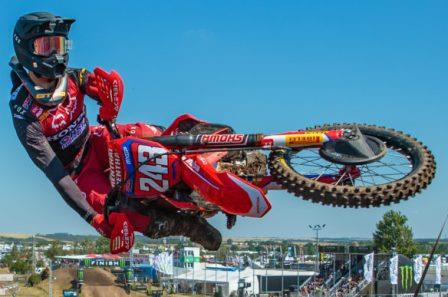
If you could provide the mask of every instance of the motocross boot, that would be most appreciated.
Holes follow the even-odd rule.
[[[151,209],[151,214],[152,220],[147,230],[144,234],[149,237],[155,239],[170,236],[183,236],[187,237],[192,241],[201,245],[206,249],[214,251],[220,247],[222,239],[220,232],[206,221],[204,218],[196,215],[190,215],[182,213],[170,212],[155,209]]]

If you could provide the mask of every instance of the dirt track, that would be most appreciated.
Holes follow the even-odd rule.
[[[85,282],[82,289],[81,296],[84,297],[118,297],[141,296],[147,296],[142,292],[133,292],[129,295],[126,294],[123,288],[114,283],[115,276],[112,274],[100,268],[90,268],[85,270]],[[76,268],[62,268],[54,271],[53,292],[53,296],[62,296],[62,290],[71,288],[71,282],[76,278]],[[35,287],[21,287],[17,296],[24,297],[48,297],[48,281],[45,281]]]
[[[121,297],[128,296],[122,288],[118,286],[114,283],[115,277],[114,275],[97,267],[92,269],[85,269],[85,283],[82,290],[82,297],[99,297],[103,296],[110,297]]]
[[[123,290],[123,289],[117,287],[111,286],[86,286],[82,291],[82,296],[85,297],[93,297],[100,296],[115,297],[128,296]]]

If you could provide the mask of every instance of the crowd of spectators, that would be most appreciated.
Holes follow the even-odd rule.
[[[358,287],[359,283],[364,279],[360,276],[354,276],[356,277],[349,278],[345,280],[342,281],[339,288],[337,289],[336,293],[336,297],[342,297],[346,296],[355,289],[359,289]]]
[[[333,282],[326,282],[326,279],[322,277],[316,277],[316,279],[311,281],[305,285],[300,288],[299,297],[318,296],[323,296],[321,297],[329,296],[331,287],[333,284]],[[335,292],[336,297],[344,297],[351,293],[355,290],[359,290],[358,286],[363,280],[362,276],[355,276],[345,279],[343,277],[337,286],[336,291],[331,291]]]
[[[326,285],[323,277],[316,277],[316,279],[312,281],[301,287],[300,292],[300,296],[326,296],[328,291],[328,289]]]

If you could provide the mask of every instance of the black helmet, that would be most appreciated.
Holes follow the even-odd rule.
[[[47,12],[36,12],[21,16],[17,22],[14,29],[13,39],[14,49],[19,63],[29,70],[41,76],[52,79],[60,78],[64,76],[68,61],[68,35],[71,25],[76,20],[53,15]]]

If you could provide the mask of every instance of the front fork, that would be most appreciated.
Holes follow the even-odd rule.
[[[346,137],[353,132],[351,130],[343,129],[338,130],[318,131],[305,131],[291,132],[280,134],[270,135],[262,137],[261,142],[261,146],[264,148],[273,148],[278,147],[296,149],[317,147],[320,147],[327,142],[331,141],[335,141],[342,137]],[[305,177],[324,183],[331,184],[342,182],[353,182],[353,180],[361,175],[360,171],[356,166],[350,165],[346,165],[340,170],[338,175],[305,175]],[[272,176],[267,176],[253,183],[265,191],[274,190],[282,190],[283,188],[280,184],[276,183]]]
[[[261,146],[265,148],[277,147],[290,148],[296,148],[319,147],[329,141],[334,141],[344,136],[344,135],[350,131],[341,129],[340,130],[318,131],[303,131],[289,132],[281,134],[277,134],[265,136],[261,139]]]

